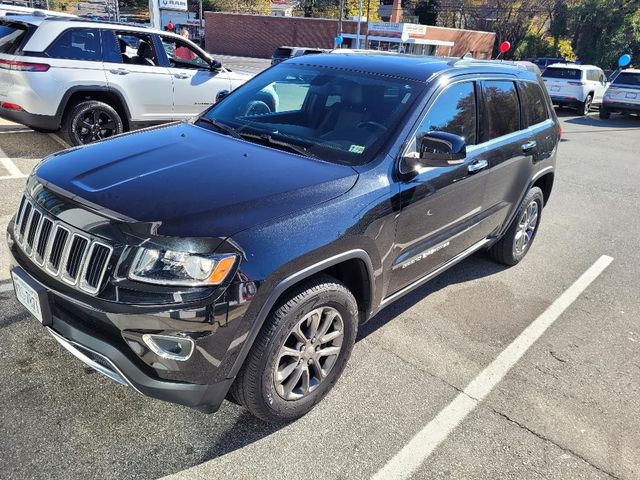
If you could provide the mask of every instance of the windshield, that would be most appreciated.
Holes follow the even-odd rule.
[[[574,80],[580,80],[581,78],[582,71],[578,69],[552,67],[548,68],[543,72],[542,77],[549,78],[554,78]]]
[[[621,84],[625,85],[629,85],[640,86],[640,73],[626,72],[622,72],[614,79],[613,84],[617,85]]]
[[[352,165],[365,163],[372,159],[391,134],[423,88],[423,84],[407,80],[322,67],[291,65],[284,63],[266,71],[245,84],[205,113],[196,123],[206,128],[214,128],[224,132],[225,127],[231,127],[234,135],[256,143],[330,161]]]

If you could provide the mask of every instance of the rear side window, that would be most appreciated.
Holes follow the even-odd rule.
[[[612,83],[616,85],[627,85],[640,86],[640,73],[628,72],[621,72],[615,79]]]
[[[16,52],[22,41],[27,31],[26,27],[17,24],[5,22],[0,22],[0,53],[7,54],[12,54]]]
[[[523,127],[525,128],[543,122],[549,118],[546,102],[542,90],[538,84],[529,82],[520,82],[519,85],[521,105],[522,107],[522,118],[524,123]]]
[[[418,131],[418,135],[426,133],[430,131],[442,131],[458,135],[464,138],[467,145],[475,145],[477,142],[476,134],[477,114],[475,88],[473,82],[466,82],[453,85],[445,90],[436,100]]]
[[[512,81],[485,81],[483,84],[483,89],[485,108],[485,123],[483,133],[483,141],[487,141],[519,130],[519,117],[520,119],[518,100],[515,85]]]
[[[66,31],[53,42],[45,52],[50,58],[93,61],[102,61],[100,34],[99,30],[87,29],[71,29]]]
[[[543,72],[542,77],[547,78],[552,78],[572,80],[580,80],[583,72],[579,69],[566,68],[554,67],[550,67]]]

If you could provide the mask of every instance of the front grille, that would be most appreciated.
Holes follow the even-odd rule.
[[[43,211],[25,196],[22,200],[16,217],[15,232],[16,242],[27,256],[37,265],[45,270],[49,275],[59,278],[66,283],[90,294],[96,294],[102,285],[113,250],[111,246],[63,224]]]

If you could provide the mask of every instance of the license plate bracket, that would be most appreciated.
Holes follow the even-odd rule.
[[[44,326],[48,326],[53,323],[50,305],[50,299],[46,288],[27,274],[22,268],[16,267],[11,272],[14,288],[18,301]]]

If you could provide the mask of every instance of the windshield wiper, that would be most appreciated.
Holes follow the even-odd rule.
[[[242,135],[239,134],[234,128],[230,126],[213,119],[204,116],[199,118],[198,117],[198,121],[203,121],[201,122],[207,123],[215,127],[219,130],[226,134],[238,139],[243,139]]]
[[[317,156],[312,153],[306,148],[300,145],[288,142],[274,138],[269,134],[264,133],[260,134],[244,133],[238,133],[242,138],[254,139],[266,142],[271,145],[278,147],[282,147],[301,155],[307,157],[317,159]]]

